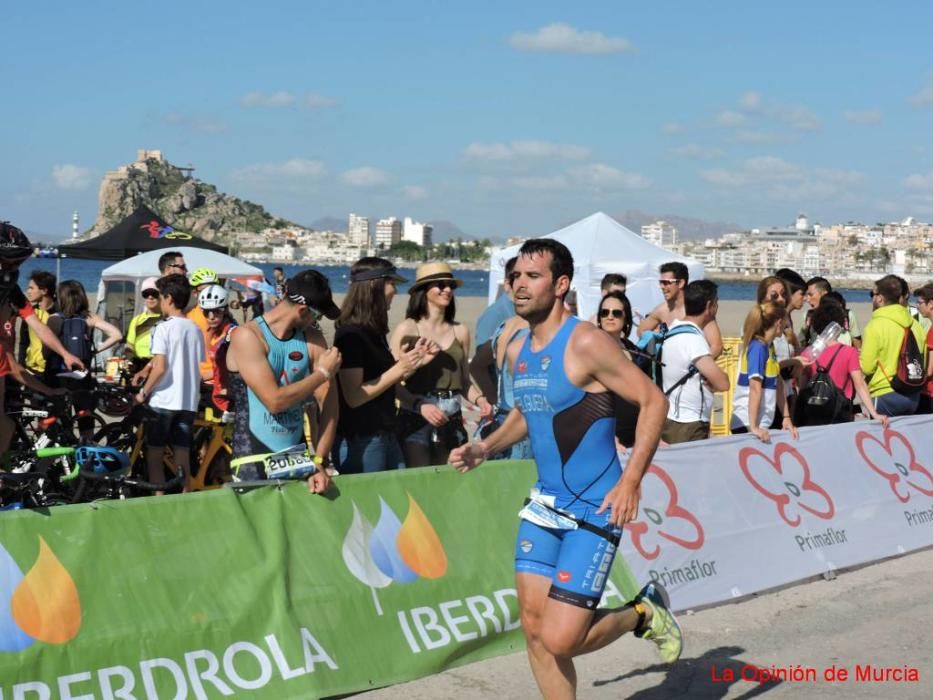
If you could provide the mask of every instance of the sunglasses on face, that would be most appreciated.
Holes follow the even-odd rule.
[[[456,286],[453,282],[447,281],[437,281],[429,284],[428,287],[440,290],[446,289],[450,289],[452,290],[456,288]]]
[[[610,309],[604,308],[599,311],[599,318],[607,318],[611,315],[614,319],[622,319],[624,316],[624,311],[621,309]]]
[[[878,296],[878,292],[873,290],[869,292],[869,299],[873,299],[877,294]]]
[[[143,299],[158,298],[160,293],[157,291],[146,291],[141,294]]]
[[[663,287],[664,287],[675,284],[678,280],[659,279],[659,285]]]
[[[178,264],[172,263],[174,264],[169,265],[169,267],[187,271],[188,267],[184,264]]]
[[[226,311],[226,306],[221,308],[211,309],[204,310],[204,314],[206,317],[213,316],[223,316]]]

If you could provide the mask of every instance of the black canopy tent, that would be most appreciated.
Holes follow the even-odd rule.
[[[146,206],[141,205],[131,214],[105,233],[83,242],[59,247],[59,254],[71,258],[105,260],[122,260],[138,254],[155,250],[185,246],[209,249],[227,254],[227,248],[196,237],[191,234],[177,230],[166,222]]]

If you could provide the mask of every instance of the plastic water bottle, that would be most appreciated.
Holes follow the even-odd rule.
[[[825,349],[832,343],[837,340],[843,330],[841,326],[835,322],[830,322],[808,348],[803,351],[802,355],[815,361],[819,359]]]

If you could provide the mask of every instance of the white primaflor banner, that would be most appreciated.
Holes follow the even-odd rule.
[[[620,549],[639,582],[654,579],[665,585],[677,610],[719,602],[840,568],[890,557],[933,544],[933,417],[913,416],[892,420],[886,431],[876,422],[865,421],[801,430],[799,441],[784,432],[773,432],[771,444],[763,444],[753,436],[737,436],[660,448],[642,483],[642,497],[638,519],[626,526]]]

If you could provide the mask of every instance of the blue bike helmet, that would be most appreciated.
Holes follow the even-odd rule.
[[[105,474],[115,476],[120,476],[126,474],[129,468],[129,461],[127,455],[114,448],[95,446],[82,446],[75,449],[75,460],[81,469],[98,474]]]

